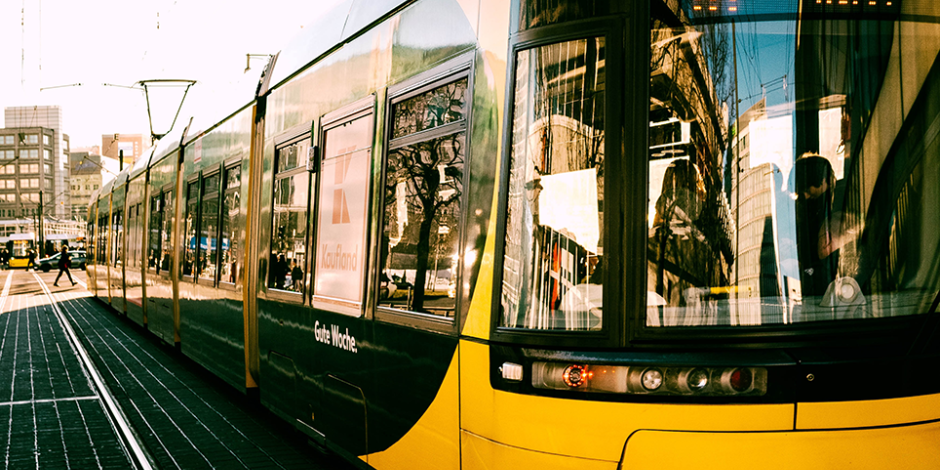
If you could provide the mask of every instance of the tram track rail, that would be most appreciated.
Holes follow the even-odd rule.
[[[157,468],[154,459],[148,452],[115,398],[110,391],[100,373],[78,337],[67,317],[59,307],[58,302],[43,280],[37,273],[33,272],[34,278],[49,301],[49,307],[56,316],[76,352],[81,363],[92,382],[107,417],[134,467],[139,470],[150,470]],[[8,277],[4,291],[8,291],[11,277]]]

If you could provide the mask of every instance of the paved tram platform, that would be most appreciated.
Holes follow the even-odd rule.
[[[79,284],[73,287],[64,279],[54,288],[55,271],[48,273],[13,270],[0,272],[0,418],[8,420],[7,430],[0,429],[0,467],[14,469],[158,468],[163,469],[239,468],[260,469],[349,469],[354,467],[333,457],[322,455],[307,443],[305,438],[243,395],[126,320],[89,295],[84,286],[84,272],[73,273]]]

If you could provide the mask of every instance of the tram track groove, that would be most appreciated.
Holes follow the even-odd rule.
[[[93,330],[95,335],[99,338],[100,343],[105,345],[115,357],[122,357],[111,345],[119,345],[128,357],[132,357],[139,367],[139,371],[146,371],[151,378],[162,386],[177,403],[192,416],[199,415],[194,409],[186,405],[185,401],[175,390],[184,390],[190,393],[200,404],[228,426],[239,436],[241,441],[258,449],[271,463],[279,468],[287,468],[273,455],[262,447],[255,445],[252,437],[247,435],[223,413],[210,404],[198,394],[180,377],[163,365],[161,361],[145,350],[131,351],[126,345],[136,340],[122,330],[118,330],[123,337],[116,336],[114,330],[108,330],[112,341],[102,336],[98,330]],[[230,445],[216,434],[202,420],[197,420],[200,426],[234,458],[247,468],[252,467],[249,463],[242,459],[235,450],[236,445]],[[139,372],[135,374],[128,364],[122,361],[121,363],[128,373],[153,402],[158,402],[148,387],[141,382],[138,376]],[[153,367],[158,368],[178,383],[179,387],[175,387],[171,384],[165,382],[152,372]],[[78,303],[86,315],[92,315],[85,302]],[[186,434],[176,420],[169,418],[175,424],[182,434]],[[137,354],[144,355],[150,364],[145,364]],[[115,318],[108,318],[112,322],[117,322]]]
[[[50,305],[77,355],[90,379],[94,384],[108,418],[114,427],[116,432],[120,437],[119,441],[125,446],[130,459],[139,470],[151,470],[155,467],[152,459],[131,426],[116,400],[111,394],[105,383],[64,313],[60,309],[56,300],[49,288],[38,274],[33,272],[33,277],[49,300]],[[96,450],[92,447],[97,463],[102,466]],[[91,441],[86,420],[85,427],[86,433]],[[84,414],[78,406],[79,412],[85,421]]]
[[[13,352],[12,367],[7,370],[13,370],[10,386],[10,401],[14,401],[16,388],[16,370],[18,352],[19,334],[19,321],[20,317],[16,315],[14,329]],[[8,428],[6,444],[6,449],[4,455],[5,468],[10,468],[10,461],[12,448],[14,440],[13,437],[14,407],[9,408]],[[6,315],[7,321],[7,327],[4,332],[4,336],[3,347],[0,351],[5,350],[6,340],[9,336],[8,329],[10,322],[14,321],[10,315]],[[14,272],[11,272],[8,278],[8,285]],[[7,354],[3,354],[4,358],[10,356]]]

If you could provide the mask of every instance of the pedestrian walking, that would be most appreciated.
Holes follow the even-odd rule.
[[[35,268],[35,260],[37,256],[36,252],[34,249],[30,248],[28,252],[28,258],[27,271]]]
[[[70,260],[70,256],[68,252],[68,246],[63,245],[61,250],[61,254],[58,262],[59,272],[55,280],[53,285],[57,286],[58,281],[63,273],[64,272],[67,276],[73,287],[76,283],[71,277],[69,270]]]

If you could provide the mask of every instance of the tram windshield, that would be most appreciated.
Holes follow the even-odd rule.
[[[932,0],[852,1],[652,0],[650,66],[649,193],[647,223],[647,327],[780,325],[815,321],[903,316],[927,312],[940,289],[940,86],[940,4]]]

